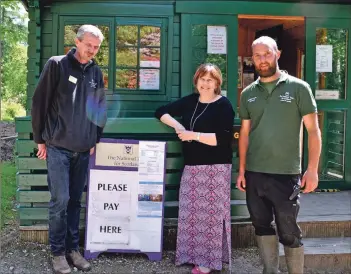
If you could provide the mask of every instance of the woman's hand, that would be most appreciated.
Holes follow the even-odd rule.
[[[177,132],[178,136],[181,141],[191,141],[196,139],[196,133],[192,131],[182,130]]]

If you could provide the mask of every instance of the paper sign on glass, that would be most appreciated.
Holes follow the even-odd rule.
[[[316,48],[316,72],[332,72],[332,63],[333,59],[332,55],[333,51],[333,46],[331,45],[317,45]]]
[[[158,90],[160,87],[160,73],[158,69],[140,69],[140,89],[149,90]]]
[[[224,26],[207,26],[207,53],[212,54],[226,54],[227,52],[227,38],[226,27]]]

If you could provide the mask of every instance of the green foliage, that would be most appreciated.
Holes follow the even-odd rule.
[[[21,44],[17,44],[9,49],[8,55],[4,59],[2,79],[2,100],[6,101],[11,100],[19,103],[24,107],[26,103],[26,94],[27,80],[26,82],[27,70],[26,64],[27,60],[27,47]]]
[[[13,121],[15,117],[24,116],[26,115],[26,113],[25,109],[22,104],[16,102],[6,101],[1,101],[1,116],[2,120],[7,121]]]
[[[1,43],[2,45],[0,54],[1,58],[1,71],[2,75],[1,80],[1,99],[6,101],[11,99],[12,102],[18,102],[24,106],[26,99],[26,77],[27,71],[26,67],[27,55],[27,49],[26,45],[28,33],[26,24],[27,14],[22,12],[21,13],[22,4],[18,1],[1,1],[0,12],[0,25]]]
[[[2,162],[4,163],[0,163],[0,171],[1,181],[0,179],[1,187],[1,221],[0,228],[3,228],[5,224],[10,222],[14,220],[16,216],[16,212],[13,210],[16,192],[16,169],[15,164],[6,162]]]

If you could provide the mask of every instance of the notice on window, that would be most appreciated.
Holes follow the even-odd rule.
[[[332,63],[333,59],[332,55],[333,51],[333,46],[331,45],[317,45],[316,48],[316,72],[332,72]]]
[[[160,61],[156,60],[158,61],[140,61],[140,67],[152,67],[159,68],[160,66]]]
[[[227,52],[227,40],[226,27],[224,26],[207,26],[207,53],[212,54],[226,54]]]
[[[140,89],[149,90],[159,90],[160,86],[160,73],[158,69],[140,69]]]
[[[318,100],[335,100],[340,99],[339,96],[340,94],[338,90],[316,90],[315,95],[315,99]]]

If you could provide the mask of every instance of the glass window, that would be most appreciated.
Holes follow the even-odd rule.
[[[104,78],[104,84],[106,89],[108,88],[109,62],[109,27],[107,26],[98,25],[96,26],[100,29],[104,36],[104,39],[102,43],[99,51],[94,59],[100,67],[102,71]],[[64,53],[66,54],[71,48],[75,46],[75,42],[74,40],[76,36],[76,34],[78,30],[81,25],[66,25],[65,27],[64,38]]]
[[[316,99],[322,100],[325,99],[346,99],[346,88],[347,66],[347,57],[348,31],[344,29],[317,28],[316,33]]]
[[[191,46],[192,46],[192,73],[194,74],[198,66],[204,63],[211,63],[217,65],[220,69],[223,77],[222,92],[223,95],[226,96],[227,86],[227,54],[221,53],[222,52],[226,52],[226,45],[222,44],[223,41],[227,41],[227,26],[211,26],[198,24],[196,25],[192,25]],[[208,33],[211,33],[210,42],[212,48],[208,49]],[[218,51],[215,53],[208,53],[211,52]]]
[[[159,27],[143,25],[122,25],[116,27],[116,83],[115,85],[116,89],[133,90],[147,90],[160,91],[160,73],[161,51],[161,28]]]
[[[325,180],[329,181],[338,180],[342,180],[344,177],[344,156],[345,148],[344,150],[345,142],[345,111],[320,111],[318,115],[319,117],[319,123],[322,134],[322,151],[320,160],[319,167],[320,180]]]

